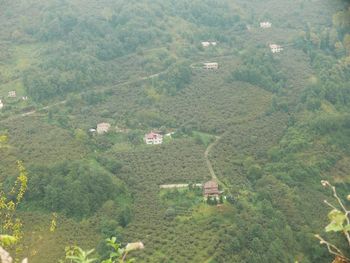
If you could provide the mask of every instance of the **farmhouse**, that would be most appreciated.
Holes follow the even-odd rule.
[[[96,130],[98,134],[100,134],[107,133],[109,130],[111,126],[109,123],[100,123],[97,125],[97,129]]]
[[[203,187],[203,194],[205,198],[211,197],[218,198],[219,198],[220,192],[218,188],[218,183],[216,181],[212,180],[207,182],[206,182]]]
[[[267,22],[260,22],[260,27],[266,29],[267,28],[271,28],[272,23],[271,25],[271,23],[266,21]]]
[[[204,63],[204,69],[218,69],[218,63],[216,62],[211,62],[207,63]]]
[[[275,44],[271,44],[269,45],[272,53],[278,53],[282,51],[283,49],[283,47],[279,45]]]
[[[1,110],[4,106],[4,103],[3,105],[2,100],[0,100],[0,108]]]
[[[151,133],[145,134],[144,140],[146,144],[162,144],[163,140],[163,136],[159,133],[153,132],[149,132]]]
[[[16,98],[16,91],[9,91],[8,93],[8,97],[12,98]]]

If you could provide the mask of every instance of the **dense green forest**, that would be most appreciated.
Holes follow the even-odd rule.
[[[16,161],[21,159],[28,172],[28,189],[16,213],[23,222],[23,238],[15,255],[21,257],[28,256],[31,263],[57,262],[64,259],[66,246],[78,245],[85,249],[96,248],[95,257],[104,258],[108,254],[104,239],[114,237],[123,245],[141,240],[146,248],[131,253],[137,262],[201,262],[210,263],[233,262],[265,263],[276,262],[330,263],[333,258],[314,236],[316,232],[325,235],[342,249],[346,241],[334,234],[325,234],[328,208],[321,202],[330,194],[319,182],[326,179],[336,186],[340,196],[345,197],[350,191],[350,8],[347,0],[250,1],[236,0],[101,0],[97,1],[75,0],[0,0],[0,101],[0,135],[9,138],[5,146],[0,145],[0,195],[5,192],[13,199],[11,187],[16,181]],[[193,186],[211,180],[216,179],[223,194],[220,200],[204,200],[201,188]],[[165,134],[162,145],[146,145],[142,137],[151,130]],[[160,189],[161,184],[190,184],[185,189]],[[96,134],[97,125],[104,122],[111,125],[108,133]],[[207,70],[202,67],[205,62],[218,62],[218,69]],[[271,53],[270,44],[280,44],[284,49],[278,53]],[[262,21],[271,21],[271,28],[260,28]],[[49,231],[53,216],[56,223],[55,231]],[[208,47],[201,44],[205,41],[216,42]],[[15,97],[7,96],[11,90],[17,92]]]

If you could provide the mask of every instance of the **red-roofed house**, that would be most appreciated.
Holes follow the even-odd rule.
[[[146,144],[162,144],[163,140],[163,136],[160,134],[155,132],[151,132],[147,134],[145,134],[144,140]]]
[[[216,181],[212,180],[207,182],[206,182],[203,187],[203,191],[204,197],[209,198],[207,197],[212,197],[219,198],[220,192],[218,188],[218,183]]]

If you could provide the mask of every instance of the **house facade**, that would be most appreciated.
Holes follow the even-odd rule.
[[[272,53],[278,53],[282,51],[283,49],[283,47],[279,45],[275,44],[271,44],[269,45]]]
[[[144,138],[144,142],[147,144],[151,145],[152,144],[162,144],[163,140],[163,136],[160,134],[155,132],[151,132],[147,134],[145,134]]]
[[[218,199],[220,195],[220,192],[218,187],[218,183],[216,181],[212,180],[207,182],[206,182],[203,187],[203,194],[205,198],[212,197],[216,198]]]
[[[97,129],[96,130],[98,134],[100,134],[107,133],[109,130],[111,126],[109,123],[100,123],[97,125]]]
[[[9,91],[8,93],[8,97],[12,98],[16,98],[16,91]]]
[[[267,22],[260,22],[260,27],[266,29],[267,28],[271,28],[272,24],[271,23],[266,21]]]
[[[216,62],[211,62],[207,63],[204,63],[203,68],[205,69],[209,69],[207,70],[212,69],[218,69],[218,63]]]

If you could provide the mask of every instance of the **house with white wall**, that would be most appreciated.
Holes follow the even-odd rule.
[[[98,125],[97,123],[97,128],[96,130],[98,134],[103,134],[108,132],[111,126],[109,123],[99,123]]]
[[[260,27],[264,29],[271,28],[272,24],[270,22],[266,21],[264,22],[260,22]]]
[[[203,66],[204,69],[218,69],[218,63],[216,62],[210,62],[208,63],[204,63]]]
[[[151,133],[145,134],[144,138],[144,142],[147,144],[151,145],[152,144],[162,144],[163,140],[163,135],[162,135],[159,133],[153,132],[149,132]]]
[[[202,47],[206,48],[210,46],[217,46],[217,42],[213,41],[208,42],[210,41],[203,41],[205,42],[201,42],[202,46]]]
[[[9,91],[8,93],[8,97],[11,98],[16,98],[17,94],[16,96],[16,91]]]
[[[271,50],[272,53],[278,53],[282,51],[283,49],[283,47],[279,45],[275,44],[270,44],[269,46]]]

